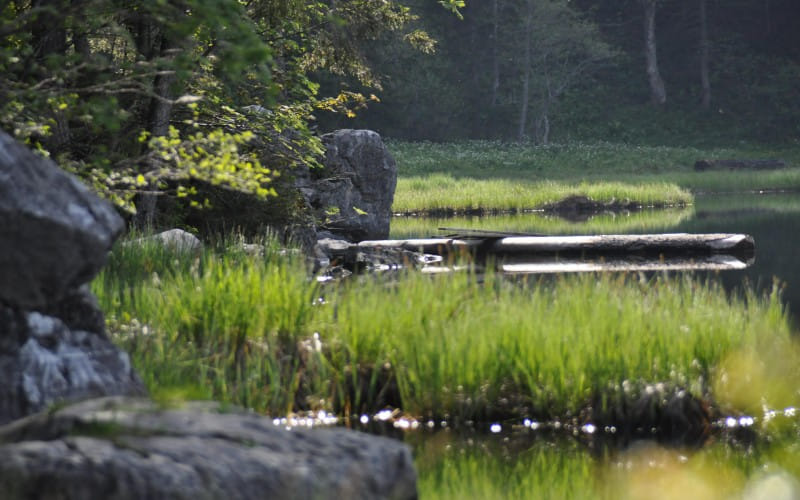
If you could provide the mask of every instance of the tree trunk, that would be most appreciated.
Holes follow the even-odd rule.
[[[523,77],[519,120],[518,129],[518,141],[524,141],[526,134],[527,117],[529,102],[529,95],[532,59],[531,54],[532,50],[531,46],[533,15],[533,0],[527,0],[527,8],[525,24],[525,33],[523,63]]]
[[[657,57],[657,48],[655,30],[655,20],[657,0],[640,0],[642,4],[644,11],[645,51],[646,67],[651,93],[651,100],[654,105],[662,106],[666,103],[666,92],[664,83],[659,71]]]
[[[76,14],[76,25],[72,29],[72,36],[74,51],[81,56],[84,62],[87,62],[91,56],[91,49],[89,44],[88,29],[88,24],[84,15],[84,6],[85,0],[71,0],[72,9]]]
[[[172,108],[172,87],[176,80],[174,73],[161,73],[156,76],[153,83],[153,92],[155,96],[151,99],[148,120],[150,133],[154,136],[168,135]],[[141,199],[137,208],[139,212],[137,222],[140,226],[151,229],[154,227],[157,210],[157,195],[148,193],[141,195]],[[161,35],[159,54],[162,58],[171,58],[171,53],[178,47],[165,35]]]
[[[537,119],[536,124],[536,137],[537,143],[543,145],[547,145],[549,142],[550,124],[547,110],[544,110]]]
[[[63,58],[66,54],[67,48],[67,33],[64,18],[58,14],[69,10],[63,0],[33,0],[30,7],[34,9],[41,8],[46,10],[37,15],[31,26],[31,43],[34,50],[34,57],[37,63],[35,70],[37,78],[44,79],[53,75],[45,68],[54,64],[63,64]],[[63,112],[55,111],[52,117],[54,124],[48,137],[44,137],[42,141],[51,154],[57,154],[70,143],[70,128]],[[47,61],[52,56],[59,56],[60,59]]]
[[[66,53],[66,30],[62,19],[58,13],[67,11],[61,0],[33,0],[30,7],[34,9],[41,8],[46,8],[47,10],[37,16],[35,21],[31,27],[31,32],[32,38],[31,43],[34,49],[34,53],[37,60],[42,61],[48,56],[53,54],[62,55]]]
[[[500,82],[499,55],[499,0],[493,0],[493,51],[492,55],[493,59],[493,75],[491,99],[491,106],[496,106],[498,101],[498,97]]]
[[[772,25],[773,25],[772,21],[771,4],[770,0],[764,0],[764,10],[765,32],[768,36],[772,34]]]
[[[700,74],[702,94],[701,106],[706,110],[710,108],[711,100],[711,88],[709,74],[709,45],[707,19],[707,0],[699,0],[700,30]]]

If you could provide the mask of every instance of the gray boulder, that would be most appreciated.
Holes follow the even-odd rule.
[[[391,212],[397,178],[396,164],[377,133],[369,130],[353,130],[345,129],[321,136],[326,148],[324,169],[296,172],[296,186],[312,209],[322,228],[353,241],[369,239],[384,239],[388,237]]]
[[[127,245],[140,245],[157,244],[169,249],[180,252],[200,252],[203,248],[203,244],[197,237],[190,233],[181,229],[175,228],[152,235],[132,240],[125,243]]]
[[[145,388],[132,368],[128,355],[114,346],[105,334],[103,317],[90,293],[84,289],[77,289],[59,303],[49,306],[49,313],[22,310],[0,305],[0,424],[40,411],[56,403],[109,395],[145,395]]]
[[[123,229],[123,221],[109,204],[101,200],[72,176],[60,169],[50,160],[35,154],[0,130],[0,302],[31,309],[41,307],[60,300],[70,291],[91,280],[103,265],[113,242]]]
[[[104,317],[86,285],[101,268],[114,241],[123,228],[123,222],[111,206],[97,197],[72,176],[59,169],[52,161],[34,154],[0,131],[0,424],[41,410],[55,403],[105,395],[142,395],[146,391],[132,368],[127,354],[116,348],[106,335]]]
[[[145,399],[107,398],[94,400],[29,417],[0,428],[0,490],[8,500],[35,498],[42,500],[100,498],[117,499],[284,499],[309,498],[416,499],[416,475],[409,450],[402,442],[341,429],[287,429],[274,425],[272,421],[249,413],[222,413],[219,406],[211,403],[190,403],[179,409],[161,409]]]

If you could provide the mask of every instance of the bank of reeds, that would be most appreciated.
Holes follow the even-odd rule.
[[[619,213],[605,212],[589,216],[584,220],[570,220],[556,215],[539,212],[477,216],[433,217],[394,217],[391,222],[390,237],[396,239],[438,237],[454,231],[442,231],[438,228],[451,228],[473,230],[483,230],[503,232],[565,235],[566,234],[595,234],[644,233],[661,232],[676,226],[694,214],[693,206],[653,210],[624,211]]]
[[[720,363],[739,352],[758,352],[759,346],[789,343],[789,326],[776,293],[768,297],[727,297],[721,287],[692,279],[625,275],[583,275],[516,283],[489,274],[481,279],[470,273],[431,277],[410,273],[387,278],[366,276],[322,289],[306,272],[303,261],[268,248],[264,256],[252,257],[239,250],[207,251],[199,255],[174,254],[154,246],[117,246],[106,269],[92,284],[108,317],[111,336],[129,352],[148,386],[157,394],[186,389],[190,397],[211,397],[277,416],[300,410],[328,410],[342,414],[374,411],[388,404],[413,415],[473,419],[532,415],[549,419],[579,412],[590,401],[605,401],[611,405],[652,381],[673,384],[701,397],[708,397]],[[785,391],[775,397],[793,397]]]
[[[438,214],[461,213],[490,213],[508,211],[520,211],[545,207],[574,196],[584,197],[598,203],[607,204],[635,205],[647,207],[680,206],[691,204],[692,196],[688,191],[680,188],[676,185],[662,182],[654,182],[643,184],[632,184],[620,182],[570,183],[547,181],[536,182],[518,179],[482,179],[459,177],[444,173],[437,173],[421,176],[399,177],[392,210],[396,213]]]

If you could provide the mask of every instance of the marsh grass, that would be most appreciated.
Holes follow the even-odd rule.
[[[300,336],[306,334],[316,287],[308,281],[302,262],[295,258],[279,255],[274,245],[268,244],[263,257],[253,257],[234,246],[229,250],[208,250],[197,254],[168,251],[156,244],[116,246],[109,264],[92,284],[102,307],[109,315],[109,326],[116,339],[128,350],[145,382],[152,391],[168,399],[182,393],[193,398],[205,397],[284,414],[295,408],[293,397],[302,381],[301,358],[298,348]]]
[[[578,411],[594,395],[634,392],[647,381],[671,382],[698,395],[708,395],[707,383],[716,364],[729,352],[754,347],[758,342],[789,338],[789,330],[777,294],[765,299],[728,297],[720,287],[686,278],[644,278],[621,275],[585,275],[533,281],[527,287],[488,275],[481,284],[469,273],[432,280],[426,276],[408,275],[396,286],[368,284],[342,288],[331,299],[338,307],[320,310],[330,315],[317,328],[347,346],[350,359],[391,364],[394,368],[404,410],[420,415],[447,413],[473,420],[527,410],[549,419]],[[499,408],[499,401],[507,401],[511,408]]]
[[[538,207],[543,203],[557,201],[572,190],[593,186],[591,197],[598,201],[630,199],[645,204],[669,204],[677,196],[677,203],[686,203],[686,195],[679,188],[708,192],[736,192],[769,189],[800,190],[800,148],[769,149],[764,147],[745,146],[741,148],[703,149],[680,147],[635,146],[602,142],[587,144],[578,143],[542,146],[484,141],[437,144],[426,142],[417,143],[389,141],[388,145],[398,163],[399,178],[394,208],[396,212],[450,209],[461,210],[484,208],[503,210]],[[790,168],[765,171],[717,171],[695,172],[693,166],[696,160],[725,158],[781,158],[789,162]],[[627,185],[625,193],[619,191],[619,183]],[[656,186],[672,185],[662,192]]]
[[[643,233],[663,231],[676,226],[694,214],[694,208],[690,206],[681,208],[651,209],[614,213],[608,212],[591,216],[582,221],[571,221],[560,217],[539,212],[480,216],[462,216],[442,218],[430,217],[394,217],[391,222],[390,238],[399,239],[439,237],[453,231],[442,231],[438,228],[450,228],[522,233],[561,234],[598,234]]]
[[[758,345],[789,341],[789,326],[776,291],[770,297],[728,297],[719,286],[682,277],[595,274],[513,283],[490,274],[481,279],[470,272],[434,277],[410,273],[387,278],[367,276],[321,290],[297,258],[268,250],[261,258],[236,250],[209,250],[199,254],[174,254],[156,246],[117,246],[108,266],[92,284],[107,315],[112,337],[131,354],[135,365],[153,392],[184,391],[280,416],[294,411],[324,409],[342,414],[374,411],[389,403],[413,415],[481,420],[500,416],[517,417],[529,414],[552,418],[579,411],[588,401],[601,395],[612,405],[647,382],[667,382],[683,387],[700,396],[708,396],[715,366],[730,353],[757,349]]]
[[[486,212],[509,211],[519,211],[541,208],[549,204],[553,204],[571,196],[583,196],[600,203],[632,203],[643,206],[681,206],[691,204],[692,200],[691,194],[675,185],[661,182],[634,185],[618,182],[579,183],[575,184],[550,181],[535,182],[526,180],[458,178],[444,172],[421,176],[399,177],[392,210],[396,213],[454,212],[458,213],[478,211]]]

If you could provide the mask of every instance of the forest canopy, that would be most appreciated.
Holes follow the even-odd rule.
[[[130,210],[134,194],[172,192],[178,196],[192,196],[184,181],[192,178],[265,197],[275,192],[270,184],[276,174],[300,163],[315,165],[322,150],[318,137],[310,130],[315,112],[322,110],[353,116],[369,99],[359,93],[339,90],[322,96],[311,74],[318,71],[350,78],[364,86],[379,87],[379,79],[365,59],[363,48],[385,32],[398,32],[414,50],[429,50],[434,42],[421,29],[404,30],[417,16],[399,2],[380,0],[316,1],[298,0],[185,0],[144,2],[129,0],[27,0],[4,2],[0,10],[0,127],[56,160],[63,167],[90,181],[98,191]],[[449,15],[458,14],[462,0],[428,0]]]

